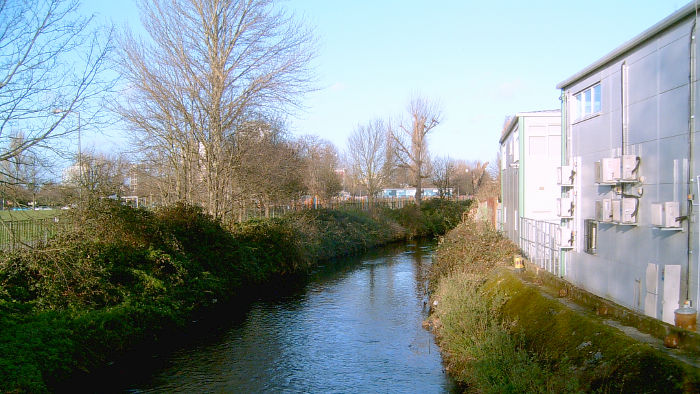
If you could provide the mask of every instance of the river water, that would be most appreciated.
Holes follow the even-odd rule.
[[[206,339],[170,353],[165,360],[158,360],[161,366],[148,377],[126,385],[126,391],[137,392],[404,392],[418,393],[451,392],[455,387],[443,370],[440,355],[431,333],[422,328],[421,324],[428,312],[426,291],[428,270],[431,263],[434,244],[412,244],[380,250],[362,257],[333,262],[320,269],[306,285],[269,299],[255,301],[243,318]]]

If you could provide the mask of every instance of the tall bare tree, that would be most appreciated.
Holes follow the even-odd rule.
[[[77,130],[75,119],[71,112],[82,112],[84,123],[92,121],[105,92],[110,88],[111,82],[101,78],[111,44],[111,29],[93,29],[91,19],[79,16],[77,0],[0,0],[0,164],[15,159],[32,149],[34,158],[58,151],[62,145],[57,140]],[[5,170],[7,166],[0,165],[0,183],[26,184],[27,180]],[[21,141],[14,137],[21,133]]]
[[[132,130],[136,145],[147,151],[157,151],[168,160],[173,169],[171,175],[176,197],[200,203],[214,216],[220,218],[225,214],[235,158],[227,146],[235,133],[257,114],[288,109],[297,105],[300,94],[309,90],[310,82],[309,64],[314,54],[314,42],[310,32],[269,0],[141,0],[140,5],[143,24],[149,36],[149,40],[139,39],[127,33],[121,41],[121,69],[129,84],[130,100],[119,108]]]
[[[101,198],[114,195],[121,196],[126,190],[125,181],[130,166],[124,159],[116,155],[113,155],[92,151],[82,152],[82,156],[75,167],[82,166],[82,170],[72,172],[76,179],[72,179],[71,183],[77,184],[78,187],[90,196],[96,198]]]
[[[253,202],[263,206],[267,217],[271,205],[288,203],[299,198],[304,192],[304,176],[306,164],[292,142],[285,133],[282,122],[278,120],[269,121],[259,120],[250,123],[236,134],[235,151],[234,155],[239,158],[234,173],[238,193],[231,193],[239,195],[238,201],[243,205]]]
[[[353,174],[359,182],[367,191],[370,205],[373,205],[375,197],[385,185],[391,174],[391,154],[388,154],[389,145],[388,130],[383,121],[378,118],[364,125],[358,125],[348,139],[347,148],[349,163],[352,169]]]
[[[428,134],[441,122],[441,112],[436,104],[420,97],[412,99],[408,107],[409,116],[407,121],[401,121],[397,128],[392,128],[392,138],[394,142],[396,157],[399,165],[408,169],[413,177],[413,185],[416,189],[415,198],[416,203],[420,206],[422,198],[422,189],[423,181],[428,175],[428,167],[430,163],[428,148]]]
[[[329,141],[317,137],[308,135],[301,138],[297,141],[297,148],[299,153],[305,161],[306,170],[304,174],[305,183],[307,191],[312,195],[317,196],[321,199],[326,201],[338,195],[342,188],[342,180],[338,170],[339,159],[339,155],[335,146]]]
[[[440,198],[444,198],[450,195],[453,187],[456,167],[455,161],[447,157],[435,157],[432,162],[432,182],[437,187]]]

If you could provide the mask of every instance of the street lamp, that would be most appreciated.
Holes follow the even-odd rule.
[[[79,173],[78,188],[79,194],[79,198],[82,202],[82,192],[83,172],[83,168],[81,148],[81,120],[80,111],[60,109],[58,108],[53,110],[53,114],[72,113],[76,113],[78,117],[78,157]]]

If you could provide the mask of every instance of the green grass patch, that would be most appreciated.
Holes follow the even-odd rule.
[[[30,220],[42,219],[49,218],[53,218],[61,215],[64,211],[56,209],[50,209],[48,210],[30,210],[18,211],[0,210],[0,220],[5,221]]]

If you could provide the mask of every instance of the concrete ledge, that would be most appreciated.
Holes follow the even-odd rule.
[[[606,321],[619,316],[622,321],[636,323],[653,334],[676,332],[676,328],[633,312],[573,287],[567,287],[568,297],[557,298],[558,290],[567,283],[551,275],[541,272],[528,265],[526,272],[517,272],[509,268],[497,268],[489,276],[483,287],[486,296],[493,294],[506,294],[507,300],[500,309],[504,320],[510,324],[510,331],[522,340],[525,347],[545,362],[562,368],[562,363],[586,385],[585,391],[628,392],[700,392],[700,376],[697,353],[692,350],[697,342],[696,334],[680,331],[684,336],[683,349],[667,349],[654,337],[647,335],[651,340],[641,340],[628,333],[622,324],[610,324]]]
[[[542,290],[554,296],[571,300],[578,305],[599,316],[614,320],[625,326],[633,327],[641,332],[648,334],[662,341],[670,336],[675,336],[678,341],[678,348],[696,356],[700,355],[700,333],[689,331],[650,317],[593,294],[577,287],[569,282],[542,269],[529,261],[525,261],[526,271],[522,276],[525,281],[541,286]],[[560,292],[566,293],[563,298]]]

